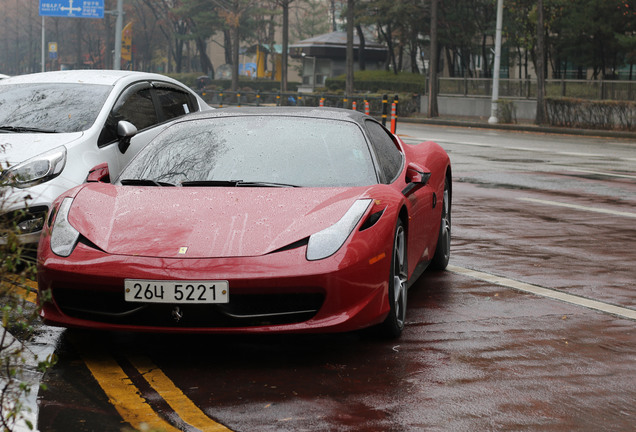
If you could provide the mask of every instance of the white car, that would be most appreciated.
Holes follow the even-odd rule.
[[[19,215],[20,240],[24,243],[37,243],[46,215],[53,200],[63,192],[85,181],[90,169],[102,163],[107,163],[110,174],[115,177],[134,155],[162,130],[169,121],[192,112],[211,109],[195,92],[177,81],[163,75],[129,71],[95,70],[78,70],[72,71],[49,72],[18,76],[0,80],[0,214]]]

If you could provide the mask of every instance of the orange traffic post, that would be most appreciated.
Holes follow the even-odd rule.
[[[352,103],[352,110],[356,111],[357,109],[357,103],[358,102],[354,101]]]
[[[397,123],[396,114],[396,103],[392,103],[391,112],[390,129],[391,133],[395,134],[396,132],[396,121]]]
[[[324,97],[321,97],[319,101],[319,107],[324,107]]]
[[[397,95],[396,94],[394,98],[395,112],[395,124],[393,127],[394,131],[395,129],[396,131],[397,125],[399,114],[399,96]]]
[[[366,100],[364,102],[364,111],[366,115],[370,115],[370,107],[369,102],[370,101]]]

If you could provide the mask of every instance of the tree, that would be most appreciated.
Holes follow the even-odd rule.
[[[452,0],[439,3],[439,41],[444,50],[450,76],[476,76],[473,59],[479,51],[483,60],[481,76],[492,76],[489,61],[492,57],[489,52],[488,40],[493,36],[495,27],[495,15],[494,2],[489,0]],[[474,41],[481,40],[480,47]]]
[[[22,403],[32,390],[23,373],[27,362],[33,354],[28,351],[26,343],[33,334],[35,324],[39,321],[38,308],[29,302],[19,293],[24,292],[25,282],[35,278],[35,259],[18,239],[20,231],[16,223],[24,216],[24,211],[5,214],[0,219],[0,235],[4,241],[0,245],[0,413],[0,430],[5,431],[24,430],[23,423],[30,429],[34,428],[28,417],[28,407]],[[54,364],[54,356],[39,360],[36,356],[38,370],[44,372]],[[0,209],[4,208],[8,199],[6,195],[9,184],[5,183],[6,179],[2,179],[3,183],[0,188]],[[3,165],[0,169],[0,180],[2,172],[7,168]],[[4,146],[0,144],[0,153],[4,153]]]
[[[345,90],[347,95],[352,95],[354,91],[354,52],[353,48],[354,36],[354,16],[355,0],[347,0],[346,23],[347,42],[346,47],[346,83]]]
[[[326,33],[330,31],[329,13],[328,6],[323,0],[304,0],[298,4],[294,10],[295,18],[292,22],[290,30],[293,40],[302,40]]]
[[[534,52],[536,43],[536,22],[531,19],[533,15],[533,11],[536,7],[536,0],[506,0],[506,13],[504,23],[504,33],[506,34],[507,44],[514,48],[516,59],[519,69],[518,78],[527,78],[529,75],[529,53]]]
[[[361,25],[359,23],[355,26],[359,41],[358,52],[358,58],[359,70],[362,71],[366,70],[365,52],[366,46],[366,42],[364,32]]]
[[[389,54],[387,61],[387,70],[392,69],[394,73],[398,73],[398,65],[396,55],[396,46],[394,37],[395,35],[394,28],[396,25],[396,16],[392,13],[395,3],[388,0],[370,0],[365,6],[365,8],[360,7],[361,13],[359,20],[361,24],[376,26],[380,39],[387,43]],[[367,9],[363,12],[361,11]]]
[[[438,36],[437,32],[438,8],[437,0],[431,0],[431,23],[430,44],[429,77],[428,112],[428,118],[439,117],[437,99],[438,88],[437,85],[438,55]]]
[[[182,72],[185,37],[188,32],[188,28],[187,24],[174,10],[179,8],[180,4],[179,0],[142,0],[148,6],[147,10],[151,11],[159,23],[160,30],[164,35],[168,48],[166,49],[168,56],[174,59],[176,72]],[[171,68],[169,59],[169,69]]]
[[[537,97],[537,103],[535,123],[540,125],[545,123],[545,85],[544,63],[545,53],[545,34],[544,19],[543,0],[537,0],[537,45],[536,49]]]
[[[134,12],[126,17],[126,21],[131,20],[134,24],[134,30],[135,37],[133,41],[135,48],[137,54],[133,60],[140,66],[142,70],[151,70],[153,63],[153,59],[155,52],[155,47],[159,45],[160,35],[159,22],[148,8],[147,3],[140,1],[136,1],[131,4]]]
[[[189,31],[185,39],[194,41],[198,52],[200,69],[202,73],[207,75],[214,74],[214,67],[207,53],[207,40],[217,31],[222,28],[222,21],[217,10],[212,7],[209,0],[182,0],[181,6],[175,11],[188,26]]]
[[[287,92],[288,70],[288,56],[289,34],[289,7],[293,0],[278,0],[278,4],[283,8],[282,37],[282,60],[281,65],[282,69],[281,80],[281,92]]]

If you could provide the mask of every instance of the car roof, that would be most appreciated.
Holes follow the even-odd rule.
[[[196,119],[232,117],[251,116],[269,116],[292,117],[301,117],[352,121],[361,124],[366,120],[373,120],[373,118],[360,112],[352,110],[346,109],[326,107],[236,107],[234,108],[223,108],[214,110],[195,113],[183,118],[184,121]]]
[[[175,82],[171,78],[158,74],[134,71],[114,70],[69,70],[67,71],[53,71],[15,76],[0,80],[0,85],[17,84],[48,83],[77,83],[107,85],[114,85],[123,78],[161,80]]]

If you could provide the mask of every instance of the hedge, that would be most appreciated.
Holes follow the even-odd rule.
[[[427,83],[425,75],[402,72],[396,74],[390,71],[378,70],[373,71],[359,71],[354,73],[354,87],[356,92],[391,93],[417,93],[424,94],[426,91]],[[326,81],[326,86],[329,91],[345,90],[346,85],[346,76],[342,75],[334,78],[328,78]]]
[[[631,131],[636,130],[636,102],[626,101],[607,101],[591,100],[572,98],[546,98],[546,111],[549,124],[554,126],[593,129],[610,129]]]

